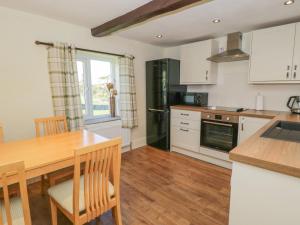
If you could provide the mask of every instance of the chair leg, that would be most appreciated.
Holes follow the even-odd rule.
[[[45,177],[43,174],[41,177],[41,194],[44,195],[45,195]]]
[[[101,216],[100,216],[96,218],[96,225],[101,225]]]
[[[113,207],[113,209],[112,214],[115,220],[116,225],[122,225],[121,210],[120,206],[120,202],[119,201],[115,207]]]
[[[50,196],[49,200],[50,198],[50,205],[51,213],[51,217],[52,225],[57,225],[57,208],[55,204],[51,198]]]

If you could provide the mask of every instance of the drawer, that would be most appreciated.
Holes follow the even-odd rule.
[[[178,118],[188,120],[199,120],[200,122],[201,118],[201,112],[190,111],[186,110],[182,110],[172,109],[171,112],[171,118]]]
[[[171,145],[174,146],[188,150],[196,152],[199,152],[200,146],[200,131],[193,130],[191,129],[174,126],[172,126],[171,129]]]
[[[171,121],[171,125],[174,126],[185,128],[187,128],[200,131],[201,123],[200,119],[199,121],[188,120],[179,118],[172,118]]]

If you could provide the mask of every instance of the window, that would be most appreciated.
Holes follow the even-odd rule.
[[[116,79],[116,72],[117,58],[113,57],[105,56],[98,54],[94,54],[79,52],[77,56],[77,66],[81,100],[83,113],[85,120],[101,118],[110,117],[110,99],[109,93],[107,87],[107,83],[113,83],[116,89],[117,84]]]

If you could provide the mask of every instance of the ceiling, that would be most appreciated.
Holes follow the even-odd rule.
[[[238,31],[246,32],[254,29],[292,22],[300,21],[300,0],[295,0],[295,4],[288,6],[284,6],[284,0],[213,0],[213,1],[187,9],[186,10],[160,17],[131,27],[113,34],[127,38],[162,46],[170,46],[193,41],[222,36],[228,33]],[[76,24],[91,28],[110,20],[134,9],[150,1],[151,0],[111,0],[107,1],[93,0],[18,0],[0,0],[0,6],[4,6],[17,9]],[[215,24],[211,22],[215,18],[221,18],[221,23]],[[162,34],[163,38],[159,39],[154,36]]]

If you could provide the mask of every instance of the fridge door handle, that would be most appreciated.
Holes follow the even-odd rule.
[[[158,109],[148,108],[148,111],[157,112],[169,112],[167,111]]]

